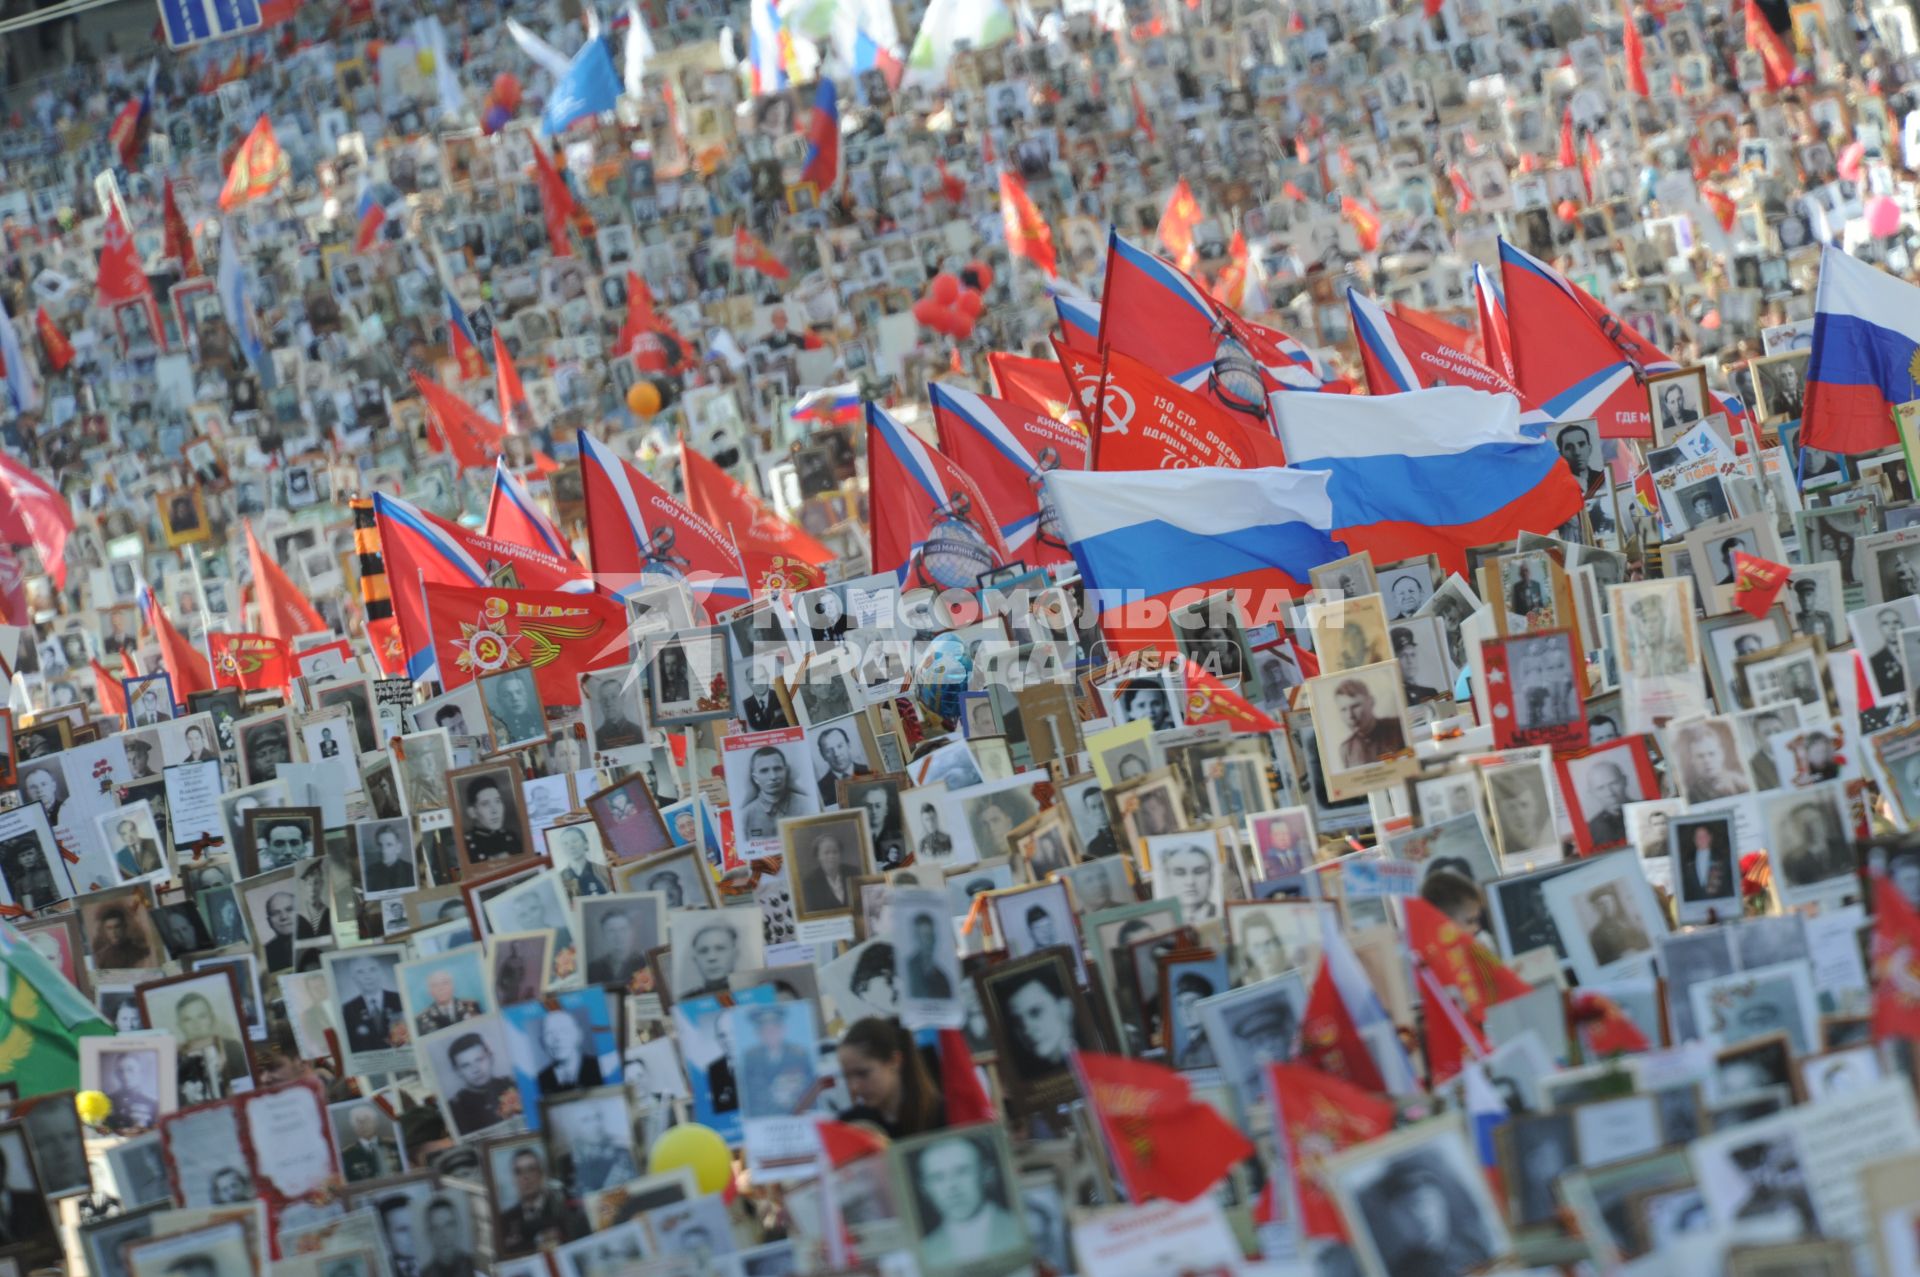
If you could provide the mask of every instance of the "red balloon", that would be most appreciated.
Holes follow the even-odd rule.
[[[954,275],[942,271],[932,278],[928,295],[942,307],[951,307],[960,291],[960,282]]]
[[[968,264],[967,269],[975,277],[977,289],[984,290],[991,288],[994,276],[991,268],[984,260],[974,260]]]
[[[1557,207],[1557,213],[1561,220],[1570,223],[1574,222],[1577,218],[1579,213],[1578,205],[1573,201],[1569,199],[1562,201]]]
[[[974,333],[975,323],[972,317],[962,314],[956,314],[957,323],[950,331],[951,335],[960,340],[966,340]]]
[[[931,297],[926,297],[916,301],[912,308],[912,312],[917,322],[927,327],[939,330],[939,319],[946,311]]]
[[[970,319],[976,318],[981,314],[984,304],[983,300],[979,292],[970,289],[962,292],[955,302],[955,308]]]
[[[510,72],[501,72],[493,82],[492,93],[494,101],[511,112],[517,110],[522,94],[522,87],[516,76]]]

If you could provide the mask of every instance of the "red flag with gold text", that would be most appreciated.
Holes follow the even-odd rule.
[[[256,691],[284,689],[290,681],[289,644],[266,634],[211,632],[207,635],[214,681],[218,687]]]
[[[542,703],[547,706],[578,705],[578,673],[625,664],[629,659],[626,610],[618,600],[601,595],[426,583],[422,587],[442,685],[449,691],[483,675],[519,668],[532,668]]]

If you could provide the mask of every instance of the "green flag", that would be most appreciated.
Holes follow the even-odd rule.
[[[79,1084],[78,1039],[87,1036],[112,1034],[114,1030],[62,973],[7,922],[0,921],[0,1077],[17,1085],[21,1098],[74,1088]]]

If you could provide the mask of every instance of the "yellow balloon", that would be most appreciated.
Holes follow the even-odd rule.
[[[638,381],[627,391],[627,404],[634,414],[643,418],[651,418],[659,412],[662,406],[661,394],[657,386],[649,381]]]
[[[423,75],[433,75],[436,65],[435,56],[432,50],[422,48],[416,55],[417,67]]]
[[[79,1091],[75,1097],[75,1108],[81,1120],[89,1126],[97,1126],[104,1122],[112,1112],[112,1100],[105,1094],[96,1090]]]
[[[688,1123],[671,1128],[654,1143],[649,1152],[649,1174],[661,1174],[682,1167],[690,1169],[701,1194],[720,1192],[729,1183],[732,1166],[731,1155],[724,1139],[713,1129],[697,1123]]]

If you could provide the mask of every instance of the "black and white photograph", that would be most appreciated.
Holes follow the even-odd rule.
[[[1117,725],[1145,720],[1157,731],[1171,729],[1180,723],[1169,671],[1147,674],[1129,674],[1099,688],[1109,714]]]
[[[484,738],[487,732],[487,719],[478,684],[470,682],[404,712],[412,732],[444,731],[452,738],[466,740]]]
[[[810,755],[818,798],[822,808],[837,804],[842,785],[874,774],[883,769],[876,766],[867,742],[864,720],[859,714],[802,729]]]
[[[231,1219],[126,1242],[121,1253],[131,1277],[147,1277],[150,1273],[166,1277],[245,1277],[256,1270],[255,1251],[245,1222]]]
[[[1584,494],[1592,494],[1605,480],[1601,441],[1598,435],[1597,422],[1591,419],[1570,421],[1551,427],[1549,437]],[[1392,611],[1393,602],[1390,589],[1383,589]]]
[[[884,874],[902,868],[911,857],[902,803],[907,781],[904,775],[895,773],[841,782],[845,799],[840,805],[863,813],[875,871]]]
[[[236,746],[242,762],[242,779],[244,784],[251,785],[275,779],[280,765],[292,761],[290,716],[284,712],[253,716],[235,723]]]
[[[1008,1105],[1016,1109],[1044,1107],[1078,1091],[1067,1058],[1073,1049],[1100,1051],[1105,1049],[1095,1020],[1064,950],[1052,950],[1001,963],[976,975],[1006,1084]]]
[[[1584,860],[1579,866],[1546,882],[1540,890],[1567,951],[1568,960],[1583,984],[1644,971],[1652,958],[1658,937],[1666,931],[1663,920],[1635,853],[1619,852]]]
[[[828,918],[851,917],[855,901],[854,878],[873,872],[865,811],[827,811],[814,816],[791,818],[782,822],[780,832],[788,880],[793,890],[794,915],[803,923]]]
[[[1562,788],[1574,807],[1569,813],[1580,850],[1587,855],[1619,848],[1628,842],[1626,812],[1628,804],[1648,799],[1646,778],[1641,766],[1642,754],[1634,742],[1613,742],[1561,760]]]
[[[723,749],[723,766],[730,807],[734,814],[734,833],[743,850],[759,854],[778,854],[781,820],[814,814],[820,811],[820,793],[811,752],[802,729],[796,727],[727,737]]]
[[[1214,829],[1188,832],[1152,836],[1145,839],[1145,860],[1154,898],[1175,900],[1181,905],[1183,921],[1194,926],[1221,919],[1226,896],[1225,863],[1218,833]]]
[[[450,1134],[462,1139],[518,1120],[523,1112],[520,1094],[514,1082],[503,1020],[497,1012],[469,1019],[422,1037],[416,1045],[421,1068],[434,1084]]]
[[[675,999],[727,991],[729,977],[762,966],[763,935],[758,908],[732,908],[676,912],[668,918],[668,935],[671,948],[670,992]]]
[[[1857,862],[1846,812],[1843,782],[1831,780],[1813,787],[1765,796],[1761,803],[1761,820],[1766,830],[1769,859],[1782,900],[1790,907],[1821,900],[1838,905],[1843,897],[1858,890]]]
[[[569,899],[605,895],[613,890],[610,864],[605,839],[598,823],[575,820],[548,827],[544,832],[548,856]]]
[[[1511,1248],[1506,1226],[1458,1116],[1434,1118],[1331,1158],[1325,1165],[1324,1182],[1339,1207],[1364,1271],[1382,1277],[1407,1273],[1468,1274],[1505,1256]]]
[[[581,703],[585,711],[589,745],[596,755],[645,744],[647,739],[644,696],[646,684],[639,667],[629,665],[607,670],[584,673],[579,676]]]
[[[1553,804],[1551,779],[1543,763],[1519,762],[1483,768],[1489,817],[1498,848],[1510,868],[1526,862],[1545,862],[1559,858],[1561,843]]]
[[[178,1039],[165,1031],[153,1030],[113,1036],[81,1038],[79,1056],[81,1089],[103,1092],[113,1104],[104,1126],[115,1135],[129,1136],[153,1129],[161,1115],[178,1109],[177,1073]]]
[[[848,1025],[869,1017],[890,1018],[900,1013],[901,1004],[895,947],[889,937],[875,936],[856,944],[818,970],[820,989],[844,1022]]]
[[[262,807],[246,810],[243,814],[237,857],[244,875],[249,878],[293,866],[299,862],[310,860],[318,853],[323,825],[321,809],[313,807]]]
[[[1706,803],[1751,793],[1754,787],[1731,722],[1723,717],[1695,720],[1669,729],[1666,752],[1676,769],[1682,796],[1690,803]]]
[[[1172,611],[1169,618],[1178,652],[1202,671],[1233,687],[1239,686],[1251,663],[1241,616],[1231,592],[1213,595]]]
[[[0,889],[5,891],[8,903],[26,910],[40,911],[73,895],[73,886],[67,865],[48,820],[46,807],[32,801],[0,816]],[[115,842],[109,838],[105,844],[114,850],[112,865],[124,884],[163,882],[167,875],[167,864],[156,843],[151,859],[159,862],[155,870],[127,875]],[[140,828],[136,812],[131,833],[137,840]],[[142,862],[137,856],[130,867],[138,870]]]
[[[537,1254],[587,1235],[590,1227],[584,1210],[568,1196],[552,1172],[544,1140],[534,1133],[497,1137],[483,1145],[482,1164],[489,1190],[488,1196],[496,1222],[496,1243],[502,1256],[510,1258]]]
[[[1452,694],[1453,682],[1444,630],[1438,617],[1419,617],[1391,623],[1388,630],[1389,642],[1393,658],[1400,671],[1402,684],[1408,704],[1417,705],[1439,700]]]
[[[523,800],[519,767],[510,761],[455,770],[447,775],[453,802],[453,824],[456,848],[462,872],[489,873],[492,867],[535,854]]]
[[[659,893],[668,910],[713,908],[719,904],[707,860],[696,850],[684,849],[672,851],[628,865],[618,866],[614,871],[616,886],[623,892]]]
[[[254,1076],[235,974],[230,969],[162,978],[140,986],[138,996],[147,1025],[175,1039],[177,1096],[181,1108],[224,1098],[253,1086]]]
[[[1035,777],[1029,774],[988,781],[949,793],[944,804],[948,827],[956,837],[956,848],[963,852],[970,847],[972,854],[968,859],[982,859],[1011,854],[1015,850],[1012,840],[1016,831],[1040,813],[1040,804],[1033,794]]]
[[[638,1175],[629,1127],[624,1086],[610,1085],[545,1099],[539,1122],[546,1135],[551,1167],[570,1197],[576,1198],[625,1183]]]
[[[648,691],[648,723],[658,726],[680,726],[728,716],[732,702],[727,688],[728,642],[726,631],[715,626],[682,631],[668,638],[649,639],[647,647]]]
[[[328,1106],[328,1118],[342,1176],[350,1184],[401,1174],[409,1169],[398,1122],[369,1099],[341,1100]]]
[[[913,888],[894,888],[887,907],[887,934],[897,958],[897,992],[902,1022],[910,1027],[953,1027],[960,1019],[959,993],[963,977],[945,892]]]
[[[499,752],[521,747],[546,739],[548,733],[534,670],[528,665],[484,675],[477,680],[494,751]]]
[[[580,918],[580,949],[587,985],[640,993],[651,987],[650,951],[665,942],[667,898],[659,892],[642,891],[579,899],[575,904]]]
[[[1231,1089],[1241,1114],[1253,1114],[1267,1097],[1266,1066],[1294,1059],[1307,1002],[1306,976],[1296,970],[1218,993],[1197,1003],[1197,1013],[1216,1063]]]
[[[1398,665],[1386,662],[1310,679],[1306,686],[1329,796],[1336,799],[1352,797],[1393,780],[1412,768],[1412,755]]]
[[[864,706],[864,695],[858,687],[847,659],[835,656],[827,658],[812,657],[794,672],[786,687],[793,719],[800,727],[811,728],[847,717]]]
[[[1869,602],[1912,601],[1920,592],[1920,530],[1909,527],[1863,538],[1857,550],[1865,566],[1864,574]]]
[[[375,899],[404,894],[417,889],[420,884],[418,867],[413,847],[410,822],[404,818],[358,822],[354,828],[362,891],[366,898]]]
[[[1754,386],[1756,420],[1771,426],[1797,420],[1804,414],[1807,385],[1806,379],[1811,350],[1785,352],[1753,360],[1749,364]]]
[[[894,1144],[888,1151],[898,1199],[915,1235],[920,1270],[929,1277],[959,1277],[963,1274],[1017,1271],[1032,1253],[1024,1209],[1020,1206],[1005,1129],[985,1124],[943,1131]]]
[[[553,957],[556,965],[543,977],[551,983],[569,979],[559,965],[562,955],[577,947],[573,932],[574,914],[564,890],[551,874],[541,873],[520,878],[483,901],[480,907],[490,934],[550,931],[554,936]]]
[[[1649,375],[1645,386],[1652,409],[1653,438],[1663,446],[1670,444],[1702,421],[1710,406],[1705,369],[1694,367]]]
[[[406,954],[402,946],[369,946],[323,954],[322,963],[332,989],[332,1011],[349,1065],[362,1074],[381,1073],[410,1067],[413,1057],[411,1031],[403,1009],[398,969]]]

